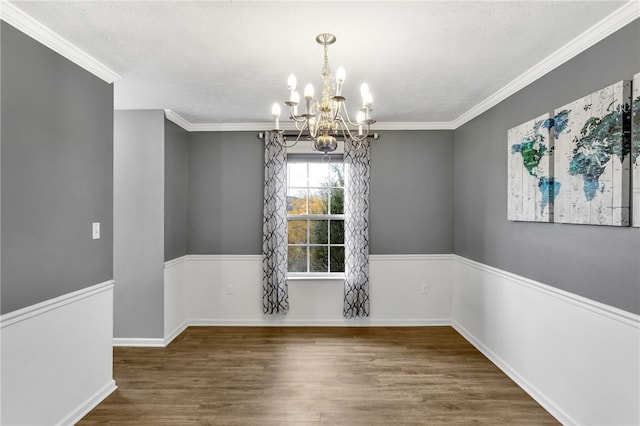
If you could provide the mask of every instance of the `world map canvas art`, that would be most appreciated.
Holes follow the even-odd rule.
[[[632,124],[632,172],[633,194],[633,202],[632,206],[633,218],[632,223],[634,227],[640,227],[640,73],[633,76],[633,87]]]
[[[553,200],[559,189],[559,185],[553,180],[553,153],[554,147],[551,129],[553,124],[550,114],[546,114],[508,130],[508,220],[521,221],[552,222],[553,218]]]
[[[554,123],[554,166],[555,182],[559,187],[554,204],[554,222],[563,223],[622,226],[629,226],[631,134],[631,82],[624,80],[609,86],[555,110]]]

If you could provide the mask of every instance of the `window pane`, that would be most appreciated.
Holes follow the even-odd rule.
[[[330,246],[330,272],[344,272],[344,246]]]
[[[331,186],[336,187],[344,187],[344,167],[343,163],[331,163],[330,168],[330,172]]]
[[[287,212],[289,217],[288,224],[288,272],[309,273],[344,272],[344,220],[330,220],[328,215],[344,215],[344,175],[346,166],[336,157],[328,161],[306,161],[301,156],[298,160],[291,158],[287,166]],[[320,217],[312,220],[304,216],[296,218],[296,215],[316,215]]]
[[[331,209],[330,214],[344,214],[344,190],[341,188],[335,188],[331,190],[331,198],[330,203]]]
[[[319,247],[310,247],[310,272],[328,272],[328,246],[321,246]]]
[[[328,220],[309,220],[309,244],[328,244]]]
[[[329,163],[319,163],[311,162],[308,163],[309,171],[309,187],[320,187],[329,183]]]
[[[307,214],[307,190],[299,188],[289,188],[287,192],[287,214],[291,215],[294,214]]]
[[[294,162],[286,164],[288,168],[287,172],[288,186],[291,187],[307,187],[307,163],[299,163]]]
[[[288,248],[288,272],[307,272],[307,252],[306,247],[290,246]]]
[[[328,194],[327,190],[319,189],[309,189],[309,214],[328,214]]]
[[[288,220],[288,244],[307,244],[307,220]]]
[[[330,244],[344,244],[344,220],[330,220]]]

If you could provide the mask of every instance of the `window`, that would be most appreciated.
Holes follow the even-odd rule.
[[[288,272],[294,276],[298,274],[309,274],[344,273],[344,213],[343,209],[344,193],[344,169],[342,156],[330,156],[328,161],[317,155],[307,156],[290,154],[288,158],[287,171],[288,264]]]

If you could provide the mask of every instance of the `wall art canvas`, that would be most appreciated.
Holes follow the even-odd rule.
[[[554,123],[554,167],[555,181],[559,186],[554,205],[554,222],[565,223],[622,226],[629,226],[631,126],[631,81],[621,81],[555,110]]]
[[[553,218],[553,202],[559,188],[553,178],[553,156],[554,146],[551,128],[553,124],[550,114],[546,114],[508,130],[507,138],[508,142],[508,220],[521,221],[552,222]]]
[[[633,90],[632,99],[632,148],[632,183],[633,187],[632,200],[632,212],[633,216],[632,223],[634,227],[640,227],[640,72],[633,77],[632,90]]]

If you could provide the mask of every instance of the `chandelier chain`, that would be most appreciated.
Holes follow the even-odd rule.
[[[333,79],[334,75],[332,70],[329,64],[328,55],[328,44],[323,43],[324,51],[323,66],[321,72],[321,76],[324,82],[323,87],[323,94],[322,101],[328,103],[330,97],[333,92],[334,94],[335,87],[333,84]]]

